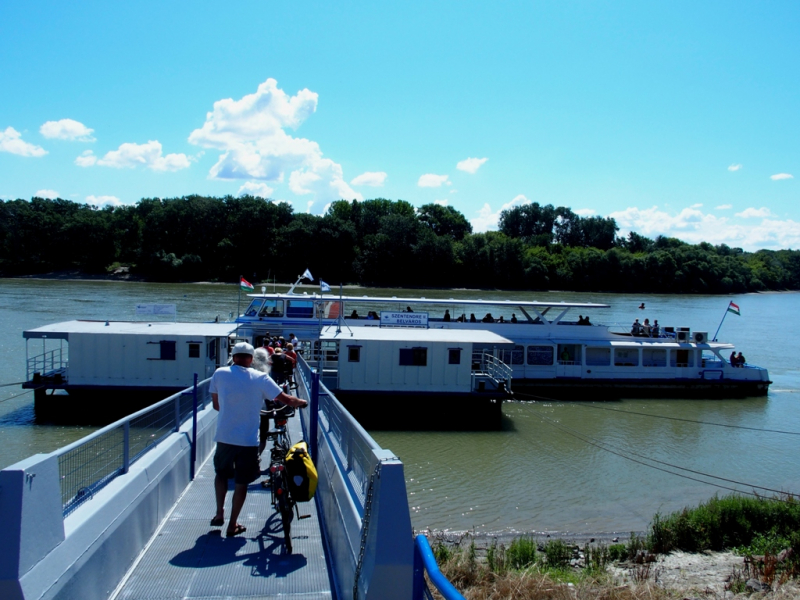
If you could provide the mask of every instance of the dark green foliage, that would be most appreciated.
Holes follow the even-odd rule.
[[[613,544],[608,547],[608,555],[610,560],[615,561],[622,561],[628,559],[628,554],[627,549],[625,544]]]
[[[531,566],[536,562],[537,554],[537,543],[532,537],[521,537],[513,539],[505,553],[505,563],[508,568],[513,569],[522,569]]]
[[[546,542],[543,548],[543,552],[545,556],[547,567],[553,569],[565,569],[570,566],[570,560],[573,556],[572,547],[559,539],[551,539]]]
[[[416,210],[410,203],[379,198],[362,202],[340,200],[332,203],[325,215],[295,214],[290,205],[248,196],[216,198],[193,195],[173,199],[145,198],[135,205],[99,209],[61,199],[0,201],[0,275],[9,276],[63,270],[102,273],[113,263],[131,266],[134,273],[158,281],[205,280],[237,281],[239,274],[256,281],[292,281],[307,268],[330,284],[351,283],[380,286],[590,290],[595,291],[696,293],[739,293],[766,290],[800,289],[800,250],[746,252],[725,245],[691,244],[661,236],[652,241],[632,231],[627,238],[616,238],[617,226],[612,218],[580,217],[568,208],[533,203],[502,212],[498,232],[474,233],[468,220],[454,208],[430,203]]]
[[[759,535],[776,539],[789,537],[800,530],[800,503],[794,497],[766,499],[732,495],[721,498],[715,497],[695,508],[679,511],[666,516],[655,515],[648,537],[648,546],[652,551],[663,553],[675,550],[694,552],[744,547],[752,545]]]

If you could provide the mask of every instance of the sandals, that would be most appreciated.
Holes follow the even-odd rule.
[[[218,527],[223,526],[225,522],[224,517],[214,517],[210,522],[210,526],[214,527]]]
[[[247,528],[239,524],[237,524],[233,530],[230,530],[226,531],[226,537],[232,537],[240,534],[245,532]]]

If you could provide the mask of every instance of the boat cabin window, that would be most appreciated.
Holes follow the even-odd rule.
[[[527,346],[527,364],[534,366],[552,366],[554,357],[554,348],[551,346]]]
[[[290,318],[312,318],[314,313],[313,306],[313,302],[309,300],[288,300],[286,307],[286,316]]]
[[[189,358],[200,358],[200,342],[188,342],[188,354]]]
[[[611,362],[611,349],[607,347],[587,347],[585,351],[585,361],[587,366],[610,366]]]
[[[580,365],[582,361],[581,350],[581,345],[575,344],[558,344],[558,363],[561,365]]]
[[[266,299],[258,314],[259,317],[282,317],[283,315],[284,301],[282,300]]]
[[[666,349],[643,348],[642,353],[642,365],[646,367],[666,367],[667,363],[667,353]]]
[[[360,362],[360,354],[361,346],[348,346],[348,362]]]
[[[217,346],[218,340],[212,340],[208,342],[207,351],[207,355],[210,360],[215,360],[217,355]]]
[[[421,347],[414,348],[404,348],[399,350],[399,366],[427,366],[427,348]]]
[[[244,315],[248,317],[253,317],[257,316],[262,304],[264,300],[261,298],[257,298],[252,301],[250,305],[245,312]]]
[[[639,365],[639,353],[638,348],[614,348],[614,365],[622,367],[631,367]]]
[[[334,319],[338,318],[341,312],[341,302],[337,301],[325,301],[316,303],[316,318],[327,318]]]
[[[160,348],[159,358],[148,358],[148,360],[176,360],[176,350],[177,342],[175,341],[162,340],[158,342],[146,342],[149,344],[158,344]]]
[[[452,348],[448,350],[448,364],[457,365],[461,364],[461,354],[462,348]]]
[[[499,352],[499,357],[501,361],[507,365],[523,365],[525,358],[525,348],[521,345],[517,345],[510,349],[501,349]]]
[[[682,368],[694,366],[694,351],[679,349],[671,352],[670,362],[670,366]]]

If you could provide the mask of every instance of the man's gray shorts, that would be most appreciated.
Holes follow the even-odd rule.
[[[214,465],[216,474],[226,479],[234,478],[236,484],[242,484],[246,485],[256,480],[260,475],[260,470],[257,446],[239,446],[217,441],[217,446],[214,458]]]

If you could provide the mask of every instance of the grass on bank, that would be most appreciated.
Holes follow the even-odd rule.
[[[450,546],[442,539],[434,539],[432,546],[442,572],[468,599],[479,600],[537,598],[602,598],[625,600],[670,598],[672,593],[658,585],[658,568],[641,558],[648,553],[663,554],[678,550],[692,552],[732,550],[748,559],[741,572],[733,572],[728,588],[735,593],[744,592],[747,579],[756,578],[770,585],[800,578],[800,502],[790,496],[779,498],[753,498],[733,495],[721,498],[715,497],[703,504],[664,516],[656,514],[645,536],[632,535],[626,542],[609,546],[588,544],[581,548],[557,539],[551,539],[542,544],[532,537],[516,538],[506,547],[495,540],[485,549],[485,558],[479,559],[474,539],[467,545]],[[631,581],[636,585],[618,585],[609,574],[608,566],[627,562]],[[781,551],[785,556],[778,560]]]

